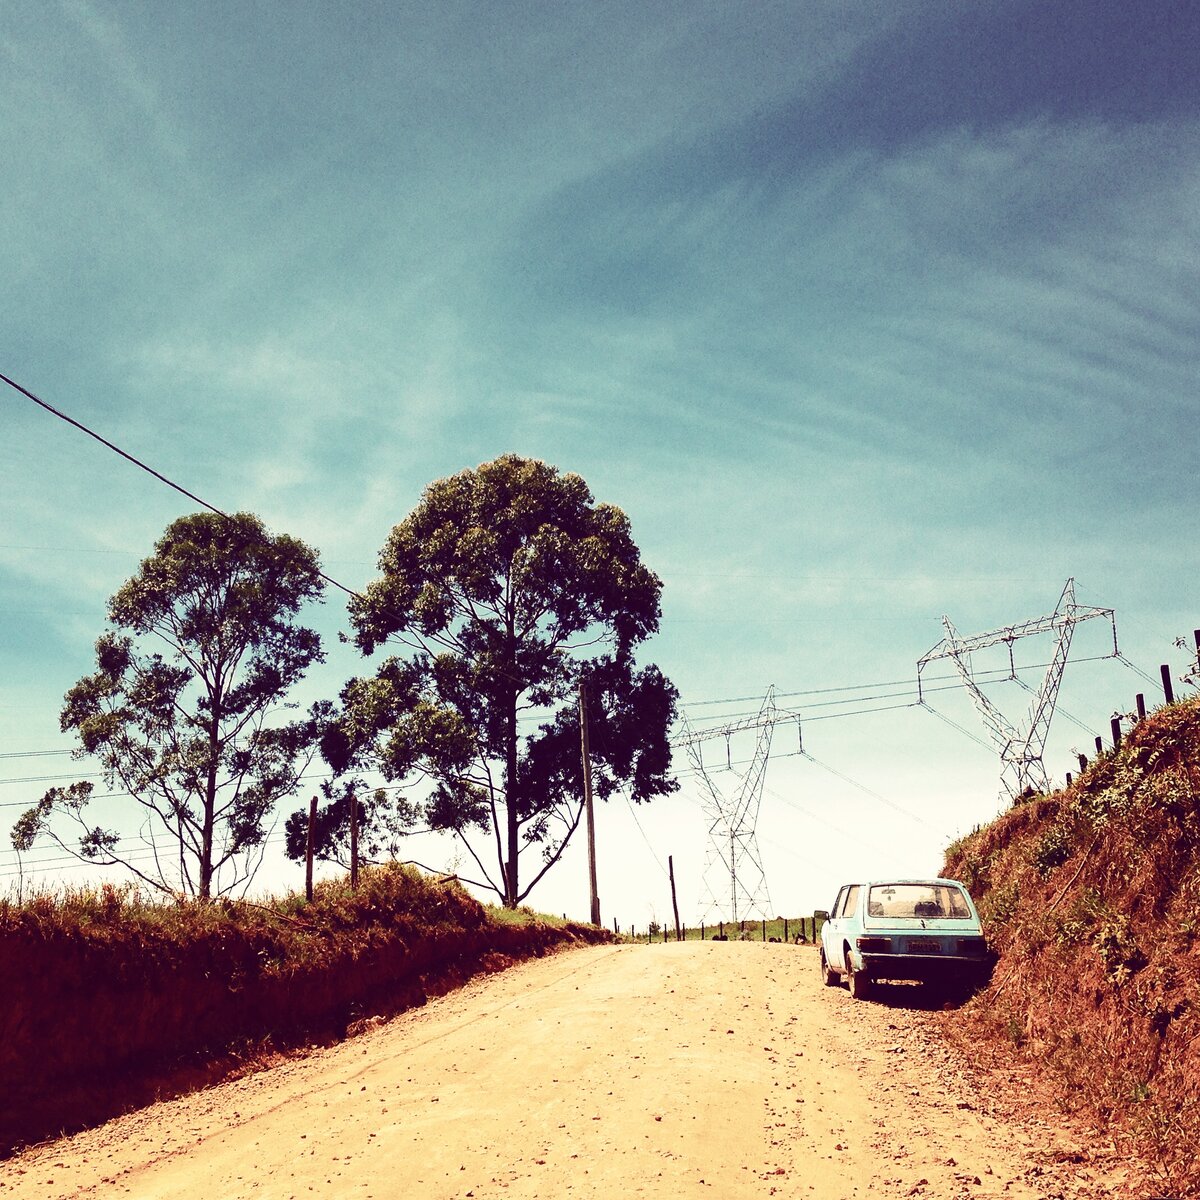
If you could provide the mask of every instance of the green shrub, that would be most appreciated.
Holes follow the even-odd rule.
[[[1056,825],[1044,834],[1034,849],[1032,860],[1033,867],[1043,879],[1048,878],[1057,868],[1065,863],[1071,857],[1071,846],[1069,834],[1062,825]]]

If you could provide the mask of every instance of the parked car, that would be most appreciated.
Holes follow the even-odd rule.
[[[921,880],[886,880],[848,884],[839,890],[835,904],[822,925],[820,936],[820,968],[826,986],[836,986],[844,976],[855,999],[865,998],[873,980],[917,981],[966,990],[986,981],[992,961],[977,911],[964,885],[954,880],[937,878]]]

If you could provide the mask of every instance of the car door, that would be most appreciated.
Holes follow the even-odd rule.
[[[843,886],[839,891],[828,919],[822,924],[821,933],[822,946],[827,964],[840,970],[842,959],[841,946],[842,942],[841,925],[848,886]]]

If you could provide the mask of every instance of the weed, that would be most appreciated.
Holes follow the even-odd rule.
[[[1069,834],[1062,825],[1055,825],[1040,840],[1034,850],[1032,858],[1033,867],[1044,880],[1071,857],[1071,846]]]
[[[1146,959],[1131,932],[1129,918],[1124,914],[1109,914],[1100,924],[1092,936],[1091,943],[1104,964],[1106,977],[1115,984],[1120,985],[1126,982],[1146,964]]]

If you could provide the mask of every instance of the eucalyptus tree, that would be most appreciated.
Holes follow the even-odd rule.
[[[422,772],[429,783],[417,808],[427,827],[459,834],[479,874],[473,883],[495,892],[506,906],[517,906],[560,857],[580,822],[583,802],[576,701],[581,686],[588,688],[595,793],[604,800],[623,787],[635,803],[671,792],[669,735],[678,693],[656,666],[636,667],[633,651],[659,627],[661,582],[642,562],[625,514],[613,505],[596,502],[583,479],[539,461],[510,454],[430,484],[414,511],[391,531],[379,558],[380,577],[349,603],[354,643],[369,656],[387,644],[402,649],[381,662],[374,675],[349,681],[336,716],[322,733],[323,752],[336,773],[371,766],[392,781]],[[527,877],[520,864],[524,854],[537,861]]]
[[[107,787],[123,792],[140,812],[140,838],[123,838],[117,829],[92,822],[93,783],[87,780],[52,789],[18,820],[12,835],[15,847],[26,849],[43,836],[88,863],[122,866],[156,889],[208,898],[248,883],[261,861],[268,819],[279,800],[295,792],[298,776],[313,754],[314,720],[279,720],[290,690],[323,655],[318,635],[295,620],[303,604],[320,599],[324,587],[316,552],[292,537],[270,535],[258,517],[245,513],[227,516],[204,512],[179,518],[168,527],[136,574],[108,601],[108,628],[96,643],[96,670],[68,690],[59,724],[78,738],[76,757],[98,759]]]

